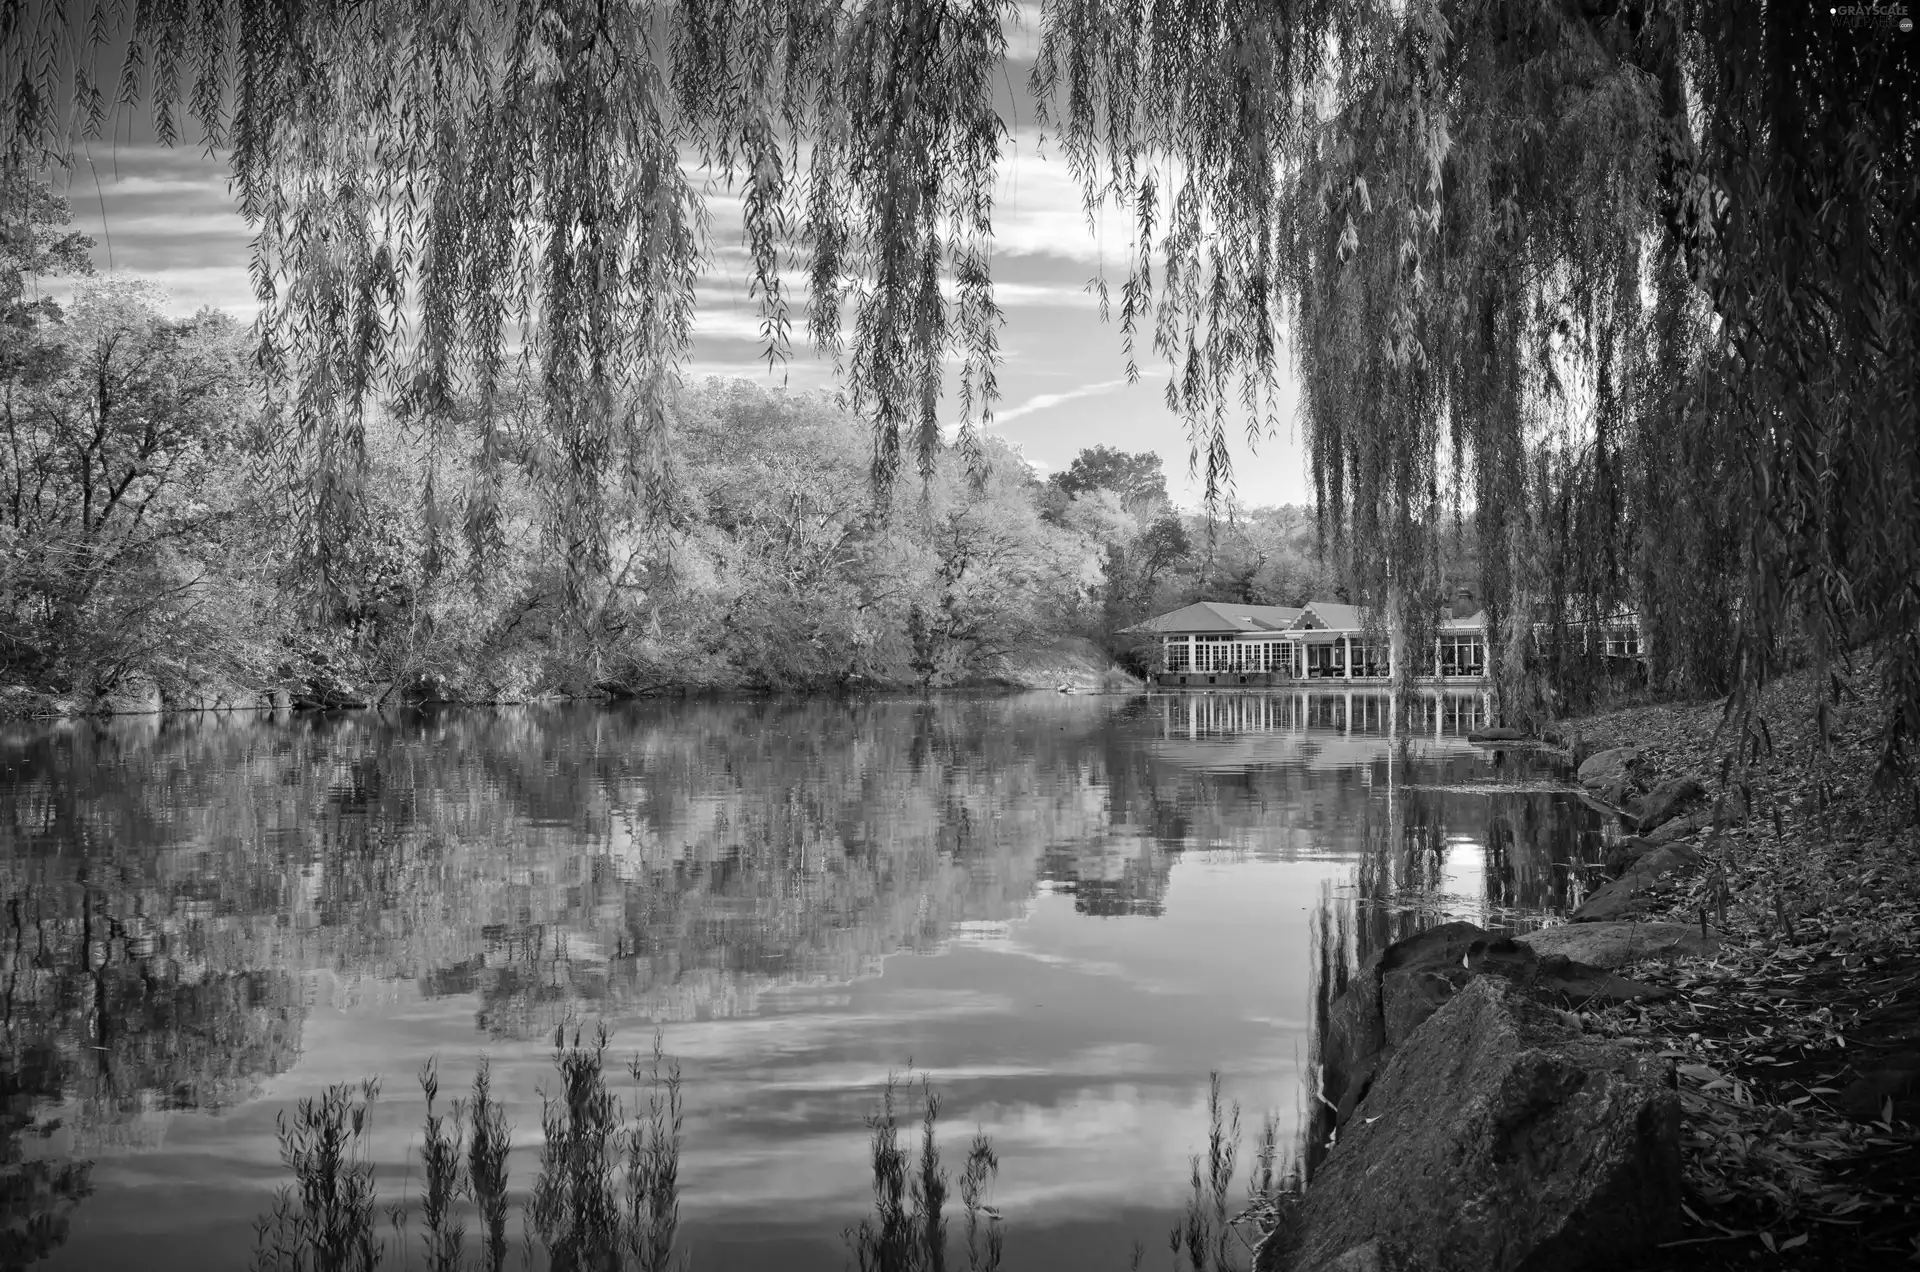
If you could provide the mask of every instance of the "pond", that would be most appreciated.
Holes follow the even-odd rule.
[[[383,1203],[419,1197],[420,1065],[438,1056],[443,1092],[461,1093],[484,1054],[514,1132],[508,1186],[524,1193],[536,1173],[556,1024],[606,1024],[621,1058],[661,1039],[685,1073],[680,1233],[697,1269],[846,1267],[844,1230],[872,1208],[865,1120],[889,1075],[925,1072],[941,1098],[942,1149],[955,1173],[975,1129],[993,1138],[1008,1268],[1123,1269],[1135,1239],[1159,1252],[1188,1195],[1189,1156],[1206,1146],[1208,1073],[1245,1109],[1242,1161],[1267,1110],[1290,1143],[1307,1114],[1319,968],[1442,913],[1526,924],[1577,899],[1601,846],[1600,819],[1522,752],[1491,756],[1463,739],[1485,716],[1478,696],[1423,699],[1407,737],[1392,736],[1380,697],[1276,694],[1131,697],[1042,694],[893,700],[703,701],[296,715],[131,717],[0,734],[0,1080],[8,1097],[0,1151],[15,1251],[55,1267],[244,1268],[282,1170],[275,1117],[328,1085],[382,1076],[369,1139]]]

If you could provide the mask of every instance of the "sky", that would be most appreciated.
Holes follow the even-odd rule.
[[[1031,124],[1032,104],[1020,89],[1003,104],[1014,112],[1012,154],[1002,160],[995,216],[994,282],[1005,319],[994,434],[1013,444],[1042,473],[1064,469],[1081,449],[1096,445],[1159,453],[1176,503],[1198,508],[1203,484],[1191,475],[1186,427],[1163,405],[1166,365],[1148,353],[1140,362],[1141,381],[1127,384],[1118,324],[1101,322],[1088,281],[1103,272],[1116,299],[1130,245],[1116,217],[1090,230],[1065,163]],[[207,304],[250,319],[256,309],[245,271],[251,232],[230,195],[223,161],[205,158],[193,142],[172,149],[127,140],[95,142],[67,177],[75,229],[94,235],[96,268],[141,276],[156,282],[183,315]],[[712,261],[699,290],[700,318],[684,374],[693,379],[714,375],[803,389],[836,387],[831,363],[811,351],[797,322],[793,358],[771,374],[761,359],[754,312],[747,297],[737,203],[722,192],[709,197],[713,223]],[[1243,421],[1233,421],[1235,492],[1241,507],[1309,502],[1311,484],[1292,420],[1295,385],[1283,372],[1279,433],[1249,448]],[[1005,83],[1023,85],[1034,49],[1030,31],[1016,34]]]

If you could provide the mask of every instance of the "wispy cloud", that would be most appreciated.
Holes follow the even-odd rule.
[[[1033,414],[1076,400],[1100,395],[1125,386],[1130,382],[1123,377],[1087,383],[1068,390],[1036,394],[1007,410],[995,412],[995,425],[1003,425]]]

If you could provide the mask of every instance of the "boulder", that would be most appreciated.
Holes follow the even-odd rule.
[[[1459,962],[1434,968],[1424,967],[1393,970],[1382,976],[1381,1012],[1385,1041],[1388,1048],[1398,1048],[1463,986],[1475,975]]]
[[[1543,954],[1510,937],[1492,941],[1474,943],[1466,958],[1468,976],[1495,975],[1510,981],[1535,999],[1574,1008],[1664,998],[1672,992],[1662,988],[1620,977],[1605,969],[1575,961],[1559,954]]]
[[[1701,855],[1690,846],[1682,843],[1666,843],[1634,860],[1620,877],[1595,890],[1570,917],[1574,923],[1581,923],[1621,919],[1645,909],[1641,896],[1653,885],[1669,876],[1698,864]]]
[[[1661,783],[1635,803],[1634,811],[1639,831],[1644,833],[1669,822],[1687,806],[1703,798],[1706,793],[1705,789],[1696,779],[1684,777]]]
[[[1403,1254],[1389,1245],[1376,1241],[1370,1241],[1364,1245],[1352,1248],[1319,1265],[1313,1272],[1413,1272],[1414,1265],[1408,1262]]]
[[[1321,1048],[1323,1095],[1338,1107],[1357,1087],[1379,1053],[1410,1033],[1452,993],[1455,984],[1428,983],[1431,976],[1451,968],[1464,972],[1463,960],[1469,945],[1489,934],[1471,923],[1452,921],[1392,944],[1353,977],[1346,989],[1330,1005]],[[1391,981],[1393,1038],[1388,1037],[1387,982]]]
[[[1712,955],[1721,945],[1717,937],[1703,936],[1695,926],[1666,923],[1592,922],[1549,927],[1522,936],[1516,939],[1543,957],[1556,956],[1599,969],[1613,969],[1647,958],[1680,955]]]
[[[1582,762],[1577,771],[1577,780],[1584,786],[1602,790],[1623,789],[1631,785],[1634,769],[1640,754],[1638,748],[1620,747],[1596,753]]]
[[[1708,828],[1714,823],[1711,812],[1703,810],[1672,819],[1645,836],[1651,843],[1658,845],[1667,844],[1692,835],[1700,830]]]
[[[1516,742],[1529,740],[1530,736],[1526,730],[1516,728],[1501,727],[1490,728],[1469,734],[1467,740],[1470,744],[1491,744]]]
[[[1639,921],[1654,910],[1653,900],[1641,889],[1619,887],[1620,881],[1616,880],[1596,889],[1583,904],[1569,915],[1570,922],[1577,924],[1608,922]]]
[[[1617,879],[1635,862],[1660,846],[1643,837],[1630,836],[1610,846],[1604,861],[1604,871],[1609,879]]]
[[[1391,1050],[1383,1049],[1363,1059],[1348,1077],[1345,1087],[1334,1110],[1336,1127],[1345,1125],[1369,1090],[1380,1068],[1391,1055]]]
[[[1489,940],[1489,932],[1474,924],[1462,921],[1451,921],[1423,931],[1390,945],[1378,957],[1374,968],[1384,977],[1388,973],[1400,970],[1411,971],[1428,970],[1461,964],[1473,942]]]
[[[1396,943],[1382,952],[1374,968],[1379,978],[1382,1033],[1386,1047],[1397,1047],[1472,977],[1466,966],[1466,954],[1476,942],[1484,944],[1490,934],[1472,923],[1456,921],[1442,924]]]
[[[1265,1272],[1392,1268],[1405,1264],[1434,1272],[1498,1272],[1614,1266],[1645,1252],[1675,1228],[1681,1192],[1678,1100],[1631,1051],[1581,1035],[1497,977],[1480,977],[1458,993],[1389,1058],[1284,1226],[1262,1245],[1255,1266]]]
[[[1380,984],[1377,973],[1370,967],[1360,971],[1330,1006],[1321,1047],[1323,1092],[1328,1100],[1338,1106],[1355,1085],[1358,1074],[1385,1045],[1381,1008]]]

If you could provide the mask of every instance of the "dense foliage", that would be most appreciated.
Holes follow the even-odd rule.
[[[266,420],[273,410],[233,322],[215,313],[170,320],[154,292],[136,281],[88,279],[84,243],[66,236],[61,204],[34,190],[37,237],[5,255],[13,279],[0,395],[0,685],[20,706],[248,702],[276,690],[322,702],[385,696],[493,699],[596,690],[633,693],[693,687],[791,689],[953,684],[1017,674],[1020,661],[1073,637],[1125,654],[1127,625],[1200,596],[1299,600],[1337,585],[1314,559],[1309,519],[1296,509],[1258,510],[1214,531],[1168,504],[1159,456],[1092,449],[1044,483],[1011,449],[989,443],[974,475],[956,447],[943,446],[915,499],[878,499],[867,477],[869,436],[862,421],[823,395],[790,395],[718,380],[674,392],[675,427],[663,458],[672,482],[659,508],[622,496],[618,474],[603,474],[607,568],[582,578],[542,512],[567,494],[552,473],[564,460],[540,410],[518,402],[506,413],[490,461],[442,447],[436,434],[397,412],[368,411],[356,519],[334,529],[324,583],[311,572],[296,511],[310,491],[279,467]],[[494,484],[486,551],[431,511],[437,489],[461,489],[483,479]],[[44,295],[62,272],[78,289],[64,308]]]
[[[1273,396],[1281,321],[1289,322],[1322,514],[1365,596],[1417,633],[1444,519],[1471,515],[1503,660],[1506,713],[1531,716],[1580,691],[1578,651],[1597,622],[1622,609],[1638,610],[1659,684],[1696,694],[1761,683],[1783,660],[1844,657],[1865,640],[1894,642],[1883,760],[1906,766],[1920,728],[1920,425],[1915,413],[1916,44],[1888,12],[1688,0],[1526,0],[1114,6],[1068,0],[1051,5],[1034,87],[1054,110],[1089,196],[1116,202],[1141,228],[1119,315],[1175,364],[1168,400],[1188,417],[1212,480],[1227,479],[1224,427],[1237,415],[1256,425]]]
[[[1864,641],[1893,643],[1883,761],[1907,768],[1920,727],[1920,426],[1915,414],[1915,40],[1878,9],[1740,5],[1731,0],[1304,0],[1276,4],[1047,2],[1031,86],[1090,204],[1116,203],[1137,228],[1118,318],[1173,365],[1167,401],[1187,418],[1212,491],[1230,481],[1226,428],[1273,423],[1283,320],[1289,324],[1324,528],[1396,640],[1419,639],[1441,588],[1443,527],[1470,515],[1501,650],[1503,711],[1526,718],[1580,692],[1580,650],[1600,620],[1637,610],[1660,686],[1687,693],[1761,684],[1783,660],[1844,658]],[[1004,0],[761,0],[645,5],[559,0],[343,5],[320,0],[215,0],[191,5],[13,7],[0,30],[6,162],[36,164],[104,127],[110,102],[146,102],[166,140],[189,118],[231,159],[241,207],[258,230],[254,267],[279,456],[304,480],[303,554],[326,585],[365,511],[368,417],[384,401],[473,471],[459,507],[474,555],[496,547],[516,413],[535,412],[545,455],[540,519],[579,607],[617,576],[619,522],[635,501],[657,515],[672,501],[672,368],[688,343],[708,207],[687,158],[738,189],[769,361],[785,356],[794,258],[803,259],[808,332],[839,359],[884,492],[909,442],[927,482],[940,478],[942,361],[957,354],[961,452],[984,479],[999,319],[989,279],[993,174],[1009,133],[995,89],[1016,7]],[[122,69],[111,95],[95,77],[117,56]],[[452,518],[429,485],[428,520]]]

